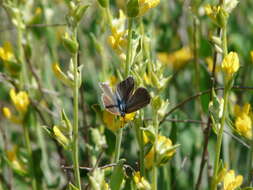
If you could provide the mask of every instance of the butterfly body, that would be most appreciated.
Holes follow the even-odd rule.
[[[112,114],[119,115],[123,117],[128,113],[131,113],[140,109],[150,103],[150,96],[148,92],[145,88],[139,87],[141,88],[137,88],[134,92],[134,81],[133,77],[129,76],[128,78],[118,84],[116,88],[116,91],[113,93],[111,89],[107,83],[101,83],[100,86],[103,91],[102,97],[102,101],[107,111],[111,112]]]

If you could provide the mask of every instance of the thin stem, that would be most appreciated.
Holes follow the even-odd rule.
[[[225,90],[224,95],[224,100],[223,113],[222,115],[220,128],[218,132],[218,134],[216,146],[215,150],[216,154],[215,158],[214,173],[211,188],[211,190],[216,190],[217,188],[216,178],[217,178],[219,166],[220,156],[222,140],[224,127],[225,125],[226,116],[228,100],[229,92],[226,88]]]
[[[151,62],[149,49],[147,45],[147,43],[145,43],[145,33],[143,21],[141,16],[139,19],[140,26],[140,30],[142,38],[142,42],[141,40],[143,51],[143,55],[144,59],[143,61],[145,62],[147,58],[147,68],[148,74],[150,74],[152,70],[152,66]]]
[[[144,159],[144,148],[143,135],[143,131],[140,129],[141,125],[142,121],[143,123],[143,112],[141,112],[141,116],[138,119],[138,124],[135,124],[134,126],[135,130],[138,143],[139,147],[139,156],[140,172],[141,176],[144,176],[145,178],[145,174]]]
[[[211,190],[215,190],[217,189],[217,185],[216,181],[218,173],[220,157],[221,147],[222,143],[223,131],[225,123],[226,117],[227,108],[229,93],[230,90],[226,85],[227,82],[225,78],[224,100],[223,112],[220,125],[220,129],[218,132],[218,134],[216,146],[216,154],[214,166],[214,173],[211,186]],[[222,39],[223,57],[225,57],[226,56],[228,52],[227,47],[227,28],[226,23],[225,25],[222,29]],[[224,1],[221,1],[221,5],[223,2]]]
[[[32,183],[32,190],[37,190],[37,183],[36,179],[34,175],[34,165],[32,151],[31,144],[30,140],[29,131],[28,127],[23,124],[23,129],[25,144],[29,158],[30,167],[29,168],[31,173]]]
[[[252,168],[253,154],[253,140],[251,140],[250,145],[251,145],[250,149],[250,153],[248,154],[250,154],[249,158],[248,169],[249,167],[248,174],[248,185],[250,186],[252,183],[252,176],[253,178],[252,174],[253,172]]]
[[[73,59],[74,71],[74,87],[73,91],[74,105],[74,114],[73,137],[72,158],[73,156],[74,167],[75,183],[77,187],[81,190],[81,184],[79,166],[79,159],[78,154],[79,156],[78,141],[78,93],[79,89],[78,74],[78,60],[77,62],[78,57],[78,53],[75,53],[72,58]],[[77,40],[77,29],[76,27],[73,31],[73,39],[76,40]]]
[[[133,20],[134,19],[130,18],[127,20],[129,21],[128,26],[128,34],[127,53],[126,58],[125,73],[125,78],[129,75],[131,63],[131,58],[132,42],[132,30]]]
[[[156,151],[158,139],[159,132],[158,129],[159,128],[158,115],[157,113],[153,113],[154,117],[154,121],[155,135],[155,141],[153,146],[154,150],[154,158],[152,172],[152,190],[157,190],[157,165],[156,167],[157,163],[156,163],[157,161],[157,157],[156,152],[158,151]]]
[[[112,29],[112,16],[110,11],[110,7],[109,6],[105,8],[106,15],[109,23],[110,29]]]
[[[130,70],[131,58],[131,49],[132,43],[131,45],[132,37],[132,26],[133,22],[132,18],[129,18],[128,32],[128,36],[127,53],[126,57],[125,74],[124,72],[125,79],[129,74]],[[116,139],[115,156],[115,162],[117,162],[119,161],[120,153],[121,142],[122,140],[123,128],[121,128],[117,131],[116,135]]]
[[[24,52],[22,44],[23,34],[23,29],[21,27],[21,23],[20,19],[22,18],[17,19],[19,20],[17,30],[17,54],[18,60],[21,64],[21,68],[20,83],[20,89],[23,89],[27,81],[27,70],[25,60]]]
[[[144,146],[143,135],[143,131],[139,129],[140,144],[140,170],[141,176],[145,176],[145,172],[144,159]]]
[[[116,139],[115,152],[115,156],[114,161],[116,164],[119,160],[120,156],[120,150],[122,138],[123,130],[123,128],[121,128],[117,131],[116,135]]]

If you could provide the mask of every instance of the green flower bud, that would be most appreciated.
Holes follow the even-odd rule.
[[[127,9],[126,7],[128,17],[134,17],[138,16],[139,12],[139,5],[138,0],[129,0],[127,4]]]
[[[79,5],[75,10],[74,14],[75,22],[78,23],[80,22],[84,15],[86,11],[89,6],[90,5]]]
[[[64,47],[71,53],[73,54],[77,52],[78,50],[78,43],[70,38],[68,34],[69,33],[65,33],[64,37],[62,39]]]
[[[227,23],[228,17],[229,16],[227,12],[221,7],[218,13],[217,18],[217,22],[219,26],[223,28]]]
[[[161,100],[160,96],[154,96],[156,97],[152,98],[152,100],[151,104],[153,109],[157,111],[159,110],[162,105],[162,98]]]
[[[108,7],[109,3],[109,0],[98,0],[99,4],[104,8]]]

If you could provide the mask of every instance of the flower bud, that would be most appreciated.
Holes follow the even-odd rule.
[[[69,140],[62,132],[59,128],[61,127],[58,126],[54,126],[53,128],[53,132],[57,141],[65,148],[67,149],[68,148],[70,144]]]
[[[90,5],[82,5],[84,4],[80,5],[75,9],[74,16],[76,23],[79,23],[83,17],[86,11],[89,6]]]
[[[236,73],[238,70],[240,65],[239,62],[239,58],[237,53],[235,52],[230,52],[229,54],[225,56],[222,62],[222,69],[225,75],[225,78],[229,80],[231,79],[235,72]]]
[[[73,40],[69,37],[68,33],[65,33],[64,37],[62,39],[64,47],[71,53],[73,54],[77,52],[78,50],[78,43],[74,40]]]
[[[127,9],[126,7],[128,17],[134,17],[138,16],[139,12],[139,4],[138,0],[129,0],[127,4]]]
[[[98,0],[98,3],[104,8],[108,7],[109,4],[109,0]]]
[[[73,88],[74,87],[74,83],[73,80],[72,80],[63,73],[58,64],[59,63],[54,63],[53,65],[52,63],[52,68],[55,75],[61,82],[69,87]]]

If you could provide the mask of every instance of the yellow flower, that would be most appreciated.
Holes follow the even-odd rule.
[[[226,23],[226,19],[227,21],[228,14],[226,10],[224,10],[224,8],[220,6],[212,6],[208,4],[204,7],[206,15],[216,24],[221,27],[223,27]]]
[[[154,8],[159,5],[160,1],[161,0],[139,0],[139,16],[140,16],[144,15],[147,11],[153,8]]]
[[[10,119],[12,114],[11,113],[10,109],[6,107],[3,107],[2,111],[4,116],[8,119]]]
[[[133,179],[136,185],[137,189],[138,190],[150,190],[151,188],[151,187],[148,181],[142,176],[141,176],[139,171],[134,173]]]
[[[253,51],[251,51],[250,53],[252,64],[253,62]]]
[[[250,104],[246,104],[241,108],[237,105],[236,104],[234,112],[236,116],[235,125],[236,131],[241,135],[249,139],[253,138],[252,137],[252,122],[250,114]]]
[[[123,12],[124,11],[120,10],[119,17],[118,19],[113,19],[112,24],[111,32],[112,34],[107,38],[108,43],[112,48],[119,56],[122,60],[124,60],[126,59],[125,50],[126,52],[127,42],[127,31],[125,28],[126,17]]]
[[[128,121],[132,121],[133,120],[135,116],[135,112],[128,114],[127,113],[123,119],[121,116],[119,120],[118,117],[111,113],[105,110],[104,112],[103,110],[103,122],[106,124],[107,128],[114,132],[115,132],[120,128],[124,127],[124,124],[128,122]]]
[[[54,126],[53,129],[53,131],[57,141],[62,145],[65,147],[67,147],[69,144],[69,140],[61,131],[58,126]]]
[[[205,60],[208,66],[207,70],[211,73],[212,73],[213,69],[213,64],[214,66],[212,57],[207,57]],[[222,68],[218,65],[216,65],[215,68],[215,72],[219,72],[221,69]]]
[[[218,184],[223,181],[225,176],[227,172],[227,166],[225,163],[225,166],[220,169],[217,176],[216,183],[217,184]]]
[[[240,175],[236,176],[235,177],[235,173],[234,170],[229,170],[226,174],[224,178],[223,185],[223,190],[234,190],[242,184],[243,180],[243,176]]]
[[[113,74],[109,79],[109,83],[111,87],[117,86],[116,85],[118,80],[117,79]]]
[[[157,164],[158,166],[164,164],[173,156],[176,151],[175,149],[169,149],[173,147],[172,141],[168,138],[164,136],[160,135],[158,137],[158,140],[156,148],[157,160]],[[152,147],[148,154],[145,157],[145,166],[148,170],[149,169],[153,166],[154,162],[154,147]]]
[[[243,116],[237,118],[235,122],[236,129],[240,135],[241,135],[249,139],[253,138],[252,137],[252,129],[251,124],[252,126],[251,118],[247,115],[246,114],[242,115]]]
[[[74,85],[73,81],[66,75],[65,74],[61,69],[58,63],[53,63],[52,65],[52,69],[56,77],[64,84],[69,87],[73,87]]]
[[[0,47],[0,58],[4,61],[10,61],[14,59],[14,57],[11,43],[9,42],[5,42],[3,45],[3,47]]]
[[[12,114],[9,108],[7,107],[3,107],[2,111],[4,116],[8,119],[14,123],[19,124],[23,123],[22,122],[22,119],[16,116],[12,115]]]
[[[204,5],[206,6],[204,7],[206,15],[212,19],[216,19],[217,15],[220,10],[220,6],[211,6],[210,4],[206,4],[208,5]]]
[[[172,69],[176,69],[176,70],[181,68],[193,58],[193,55],[189,47],[184,47],[176,51],[169,54],[165,52],[162,52],[157,54],[158,60],[165,64],[171,65],[174,68]]]
[[[18,171],[24,174],[25,173],[26,173],[25,167],[24,166],[17,157],[17,146],[14,146],[11,150],[7,151],[7,157],[10,162],[11,166],[13,169]]]
[[[21,113],[25,114],[28,108],[30,102],[29,99],[28,95],[25,91],[21,91],[17,93],[16,93],[14,88],[13,87],[10,91],[10,96],[13,103],[16,109]]]
[[[222,62],[222,69],[226,76],[226,77],[228,80],[232,78],[233,74],[238,71],[240,65],[239,64],[239,58],[237,53],[235,52],[231,52],[227,55],[226,55]]]

